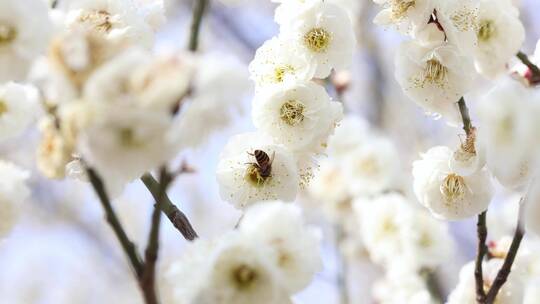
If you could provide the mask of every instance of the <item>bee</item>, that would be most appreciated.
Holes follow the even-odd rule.
[[[256,163],[248,163],[256,167],[259,173],[262,178],[266,178],[270,177],[271,173],[271,167],[274,160],[275,155],[275,151],[273,152],[271,157],[265,152],[261,150],[254,150],[254,152],[252,153],[247,153],[250,155],[255,157],[256,161]]]

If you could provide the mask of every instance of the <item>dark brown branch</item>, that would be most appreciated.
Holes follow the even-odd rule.
[[[522,225],[522,220],[524,209],[523,207],[524,203],[524,198],[520,202],[520,208],[518,220],[516,228],[512,242],[508,252],[506,256],[502,266],[497,275],[492,285],[487,294],[485,304],[493,304],[500,290],[507,280],[512,268],[512,266],[516,257],[522,240],[525,232]]]
[[[486,218],[487,210],[478,215],[477,228],[477,235],[478,241],[477,250],[477,254],[475,262],[475,269],[474,273],[476,286],[476,298],[478,303],[485,303],[486,298],[486,294],[484,288],[483,274],[483,270],[482,266],[484,258],[488,252],[488,249],[486,244],[487,234]]]
[[[530,77],[529,75],[528,77],[531,84],[538,84],[540,81],[540,68],[530,61],[527,55],[524,53],[520,51],[516,56],[522,63],[528,67],[531,73]]]
[[[156,201],[159,201],[156,205],[169,219],[171,222],[184,237],[186,239],[191,241],[198,237],[189,220],[185,214],[176,207],[165,193],[161,199],[160,196],[160,183],[154,179],[153,175],[146,173],[148,174],[143,175],[141,179],[145,185]]]
[[[101,179],[95,171],[91,168],[86,168],[87,174],[90,182],[94,189],[105,212],[106,218],[122,247],[129,260],[138,280],[142,274],[144,266],[136,250],[135,244],[130,240],[122,226],[112,206],[104,185]]]
[[[462,96],[458,102],[458,104],[463,123],[463,129],[468,137],[471,135],[473,131],[473,127],[471,121],[468,108],[463,97]]]
[[[198,49],[200,29],[204,13],[209,0],[195,0],[194,2],[190,33],[188,49],[193,52],[194,52]]]

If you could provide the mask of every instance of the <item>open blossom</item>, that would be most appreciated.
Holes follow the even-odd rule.
[[[540,99],[540,95],[534,89],[528,88],[511,78],[504,78],[483,98],[478,107],[478,115],[481,126],[479,137],[481,144],[485,147],[487,166],[497,179],[504,185],[511,188],[523,186],[529,179],[535,167],[537,149],[527,149],[523,147],[535,147],[538,140],[535,132],[538,122],[536,117],[539,110],[537,104]]]
[[[270,87],[274,85],[286,85],[296,81],[303,82],[308,81],[312,79],[314,75],[316,66],[311,64],[306,56],[302,56],[296,46],[274,37],[263,44],[257,51],[254,59],[249,66],[251,77],[254,81],[258,89],[262,89]]]
[[[329,155],[335,157],[339,158],[344,156],[358,146],[364,144],[369,137],[369,125],[367,121],[357,116],[350,115],[346,115],[339,123],[335,130],[334,134],[328,139],[328,145],[327,150]]]
[[[8,81],[17,81],[25,79],[33,61],[44,51],[49,37],[52,30],[52,25],[48,13],[48,9],[44,1],[40,0],[3,0],[0,5],[0,83]]]
[[[350,64],[352,57],[354,48],[356,41],[351,22],[345,10],[335,5],[319,0],[316,4],[308,6],[302,13],[302,15],[281,25],[280,32],[280,39],[286,43],[290,43],[298,46],[300,52],[310,60],[311,64],[316,65],[315,77],[320,78],[324,78],[328,76],[333,68],[338,69],[346,68]]]
[[[292,294],[300,291],[308,286],[316,272],[320,271],[322,267],[322,262],[319,251],[320,231],[305,225],[300,208],[294,205],[281,202],[264,202],[253,206],[247,210],[240,224],[240,231],[252,240],[269,246],[271,261],[277,270],[278,279],[286,290]]]
[[[450,169],[449,163],[452,156],[452,152],[448,147],[439,146],[430,149],[423,155],[421,160],[417,160],[413,164],[414,191],[420,203],[427,208],[438,218],[452,220],[462,219],[476,215],[487,209],[493,195],[493,188],[489,174],[486,169],[477,171],[469,175],[460,175]]]
[[[35,119],[40,110],[38,92],[32,87],[10,82],[0,86],[0,141],[16,137],[26,130]]]
[[[30,176],[29,172],[23,170],[12,164],[5,161],[0,161],[0,223],[0,240],[11,230],[18,218],[21,205],[30,195],[30,191],[26,184],[27,180]]]
[[[65,20],[67,28],[82,26],[87,28],[111,40],[124,41],[141,45],[150,48],[154,41],[154,27],[161,24],[159,20],[165,18],[160,16],[163,12],[150,6],[142,6],[131,0],[78,0],[70,1],[66,6],[60,8],[66,9]]]
[[[460,272],[458,285],[450,295],[447,304],[476,304],[475,278],[474,275],[475,262],[473,261],[465,265]],[[523,303],[523,296],[525,268],[517,262],[513,266],[507,281],[505,283],[495,299],[495,303],[506,304]],[[483,263],[483,271],[484,289],[487,291],[491,286],[499,270],[503,263],[503,259],[497,258],[493,258]]]
[[[479,72],[488,77],[494,77],[504,71],[509,60],[518,53],[525,39],[525,30],[519,18],[519,10],[514,6],[510,0],[480,0],[480,7],[479,21],[477,33],[478,41],[478,46],[475,53],[475,66]]]
[[[399,155],[394,145],[387,139],[380,137],[374,137],[365,141],[365,143],[351,150],[344,158],[344,173],[350,192],[356,195],[373,195],[393,187],[400,169]]]
[[[411,33],[417,30],[419,30],[427,24],[434,9],[433,1],[427,0],[374,0],[374,2],[382,6],[383,8],[377,15],[374,20],[374,23],[380,25],[393,26],[403,33]]]
[[[212,240],[197,240],[189,245],[182,258],[172,264],[166,275],[167,281],[173,289],[173,297],[176,302],[190,304],[286,304],[291,303],[290,296],[307,286],[321,266],[319,251],[319,235],[318,231],[306,226],[302,218],[300,209],[296,206],[277,201],[275,202],[263,202],[247,209],[238,229]],[[278,221],[283,225],[275,225]]]
[[[259,201],[278,200],[291,201],[295,199],[299,186],[299,179],[297,165],[291,152],[283,146],[275,143],[269,138],[259,133],[245,133],[231,138],[221,154],[220,161],[217,168],[217,178],[219,185],[221,198],[239,209]],[[256,155],[260,157],[261,163],[257,160]]]
[[[341,120],[342,112],[342,105],[337,102],[333,102],[323,87],[312,82],[306,82],[266,92],[256,96],[253,108],[253,120],[256,127],[261,131],[273,137],[276,142],[281,143],[296,152],[301,152],[320,149],[322,144],[326,143],[328,137],[333,130],[337,121]]]
[[[456,124],[461,121],[457,104],[459,100],[469,89],[473,72],[470,60],[459,53],[455,46],[445,43],[441,43],[437,46],[429,45],[425,46],[415,41],[409,41],[402,44],[396,53],[396,70],[395,75],[398,82],[406,95],[427,111],[426,112],[440,115],[451,123]]]
[[[445,36],[450,43],[456,46],[459,51],[463,54],[472,54],[475,50],[477,46],[477,32],[478,26],[479,4],[479,0],[446,0],[444,1],[436,1],[436,12],[437,20],[444,30]]]

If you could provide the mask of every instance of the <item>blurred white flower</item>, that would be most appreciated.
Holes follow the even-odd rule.
[[[298,292],[308,286],[316,273],[322,269],[322,262],[320,254],[320,231],[305,225],[301,210],[298,206],[277,201],[279,202],[266,202],[254,205],[246,211],[240,225],[240,231],[250,239],[270,247],[270,259],[278,273],[278,280],[285,290],[291,294]]]
[[[178,118],[175,124],[175,133],[182,148],[196,148],[206,141],[211,134],[224,128],[231,124],[234,117],[234,113],[242,111],[241,104],[249,90],[249,83],[245,65],[234,58],[220,53],[210,53],[195,58],[194,74],[188,98],[182,105]]]
[[[144,7],[142,2],[137,3],[132,0],[76,0],[68,2],[66,6],[61,8],[66,9],[65,23],[68,28],[82,26],[111,40],[124,41],[131,43],[136,43],[147,48],[151,48],[154,42],[154,30],[153,26],[157,26],[161,24],[164,17],[160,16],[163,12],[158,9],[152,4]]]
[[[321,203],[323,211],[329,215],[333,219],[338,219],[344,216],[350,215],[350,197],[349,188],[347,185],[347,179],[344,173],[343,167],[335,160],[330,158],[328,159],[324,159],[319,162],[319,169],[316,171],[315,176],[309,185],[309,193],[313,196],[316,201]]]
[[[0,83],[11,81],[17,81],[24,80],[33,62],[45,49],[52,30],[52,24],[49,18],[48,12],[48,8],[43,0],[3,0],[0,4],[0,37]]]
[[[402,249],[401,232],[409,223],[410,218],[412,214],[412,210],[405,198],[398,194],[385,194],[372,199],[356,200],[354,207],[355,213],[359,220],[363,242],[370,255],[371,259],[376,263],[383,264],[389,264]]]
[[[415,272],[394,273],[387,273],[383,279],[376,282],[373,289],[373,298],[380,304],[399,304],[403,303],[412,304],[434,304],[438,302],[434,299],[433,299],[425,283],[425,279]]]
[[[0,141],[16,137],[22,134],[38,116],[40,109],[38,92],[34,87],[10,82],[0,86]]]
[[[0,240],[8,234],[17,221],[20,215],[20,209],[22,205],[30,196],[30,190],[26,184],[29,177],[30,173],[8,162],[0,160],[0,211]]]
[[[398,30],[403,33],[408,34],[420,29],[424,27],[429,21],[434,9],[434,4],[429,0],[372,0],[377,4],[381,5],[383,8],[377,15],[374,20],[374,23],[378,25],[394,26]]]
[[[270,88],[276,85],[287,85],[298,81],[302,82],[309,81],[313,78],[316,66],[311,64],[307,57],[301,55],[294,44],[287,43],[275,37],[265,42],[257,51],[254,58],[248,67],[251,74],[251,79],[255,82],[257,89],[261,89]]]
[[[258,201],[277,200],[291,201],[295,199],[299,186],[299,179],[297,166],[292,154],[288,149],[281,145],[273,143],[271,139],[259,133],[246,133],[232,137],[225,147],[220,157],[220,161],[217,167],[217,180],[219,184],[221,198],[231,203],[237,208],[243,208]],[[257,161],[257,155],[262,162]]]
[[[523,301],[523,304],[533,304],[537,303],[539,298],[540,298],[540,277],[536,277],[528,283],[525,289],[525,293]]]
[[[280,39],[286,43],[290,43],[298,46],[301,53],[305,55],[309,59],[312,64],[316,65],[315,77],[320,78],[324,78],[328,76],[333,68],[338,69],[347,68],[352,60],[354,48],[356,44],[356,40],[351,22],[345,10],[335,5],[321,1],[317,1],[315,5],[310,5],[302,11],[302,15],[281,24],[280,33]]]
[[[530,177],[535,166],[538,141],[535,131],[538,127],[537,114],[539,110],[537,104],[540,100],[540,95],[533,89],[529,88],[510,78],[504,78],[485,96],[478,106],[478,112],[479,122],[482,127],[479,131],[478,137],[486,152],[487,166],[497,179],[506,187],[515,188],[524,185]]]
[[[65,176],[66,166],[72,159],[72,155],[74,147],[72,143],[65,139],[60,129],[56,125],[53,117],[44,117],[39,124],[39,128],[42,138],[37,150],[37,157],[36,161],[39,169],[47,178],[62,178]]]
[[[437,20],[444,30],[445,36],[449,42],[457,47],[461,54],[471,56],[477,47],[477,32],[478,26],[479,4],[479,0],[445,0],[443,1],[435,1],[436,7],[435,6]]]
[[[397,176],[400,171],[400,164],[398,152],[392,142],[385,138],[375,136],[369,139],[366,139],[364,143],[353,149],[347,154],[343,158],[344,175],[350,192],[355,195],[373,195],[391,189],[396,181]]]
[[[475,66],[480,73],[487,77],[493,78],[505,70],[506,66],[510,59],[518,53],[525,39],[525,30],[519,18],[519,10],[514,6],[510,0],[480,0],[480,6],[479,23],[477,32],[478,42],[478,46],[475,53]]]
[[[459,282],[457,286],[452,292],[449,297],[447,304],[476,304],[475,278],[474,273],[475,264],[473,260],[467,264],[461,269],[459,277]],[[523,303],[524,285],[523,281],[525,272],[522,265],[514,264],[510,275],[495,299],[495,303],[508,304]],[[493,258],[483,263],[483,269],[484,289],[487,291],[491,286],[499,270],[503,263],[503,259]]]
[[[343,157],[359,146],[365,143],[368,138],[369,131],[369,125],[367,121],[357,116],[350,115],[346,115],[338,124],[333,135],[329,137],[327,150],[329,155],[333,157],[339,158]]]
[[[441,219],[456,220],[471,217],[478,214],[487,209],[493,195],[493,189],[490,176],[486,169],[480,170],[472,174],[463,176],[458,174],[450,169],[449,163],[453,153],[449,148],[442,146],[438,146],[432,148],[422,155],[422,159],[414,162],[413,167],[414,191],[419,202],[431,211],[434,216]]]
[[[421,45],[414,41],[409,41],[402,44],[397,52],[395,61],[396,65],[395,77],[406,95],[422,107],[429,113],[436,113],[445,118],[449,123],[457,124],[461,121],[457,103],[462,96],[468,91],[471,84],[471,76],[474,72],[471,61],[460,54],[454,46],[449,44],[444,44],[434,47],[430,46],[426,47]]]
[[[525,196],[525,201],[524,222],[527,232],[531,232],[540,238],[540,183],[537,177],[531,183],[527,191],[528,192]]]
[[[253,122],[259,130],[273,137],[275,141],[284,145],[298,153],[321,149],[321,144],[325,143],[335,125],[342,115],[341,104],[332,101],[323,87],[312,82],[298,83],[293,86],[285,87],[262,93],[256,96],[253,106]],[[332,107],[339,109],[338,113],[333,112]]]

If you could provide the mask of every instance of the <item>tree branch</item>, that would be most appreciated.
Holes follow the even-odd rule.
[[[540,81],[540,68],[530,61],[527,55],[524,53],[520,51],[516,56],[522,63],[528,67],[531,73],[529,80],[531,84],[538,84]]]
[[[143,263],[136,250],[135,244],[129,239],[118,218],[112,206],[104,185],[101,179],[95,171],[91,168],[87,167],[86,169],[89,180],[94,189],[105,212],[106,218],[127,256],[136,275],[137,279],[139,279],[143,271]]]
[[[468,108],[463,97],[462,96],[458,102],[458,104],[463,123],[463,129],[468,137],[472,134],[473,128],[470,117]]]
[[[186,215],[175,206],[171,201],[168,196],[164,193],[162,198],[160,198],[160,183],[156,181],[152,175],[146,172],[141,178],[142,181],[157,202],[156,207],[160,209],[167,216],[171,222],[184,237],[186,239],[191,241],[198,237],[197,233],[193,228]]]
[[[524,198],[520,202],[520,207],[518,220],[516,228],[512,242],[508,252],[506,256],[502,266],[497,275],[492,285],[487,294],[485,304],[493,304],[500,290],[507,280],[509,275],[511,271],[512,266],[516,257],[522,240],[525,232],[522,225],[522,221],[524,209]]]
[[[477,235],[478,241],[477,250],[477,254],[475,262],[475,271],[474,271],[476,287],[476,298],[478,303],[484,303],[486,299],[486,294],[484,289],[483,274],[483,270],[482,266],[484,258],[488,251],[487,244],[486,246],[487,233],[486,218],[487,210],[478,215],[477,228]]]
[[[195,0],[193,8],[192,20],[191,24],[189,41],[188,48],[190,51],[194,52],[198,49],[199,37],[200,28],[203,16],[207,5],[209,0]]]

